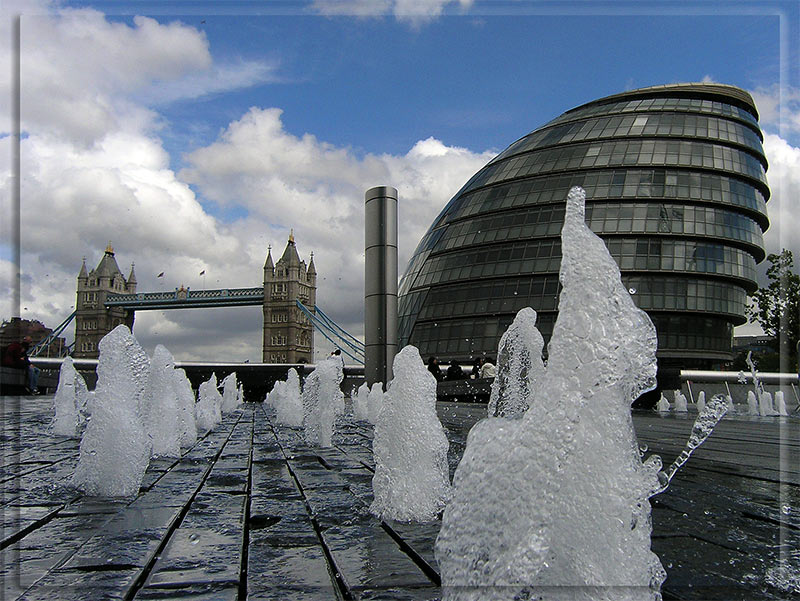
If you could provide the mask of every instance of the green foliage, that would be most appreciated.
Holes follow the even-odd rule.
[[[780,254],[770,254],[767,258],[771,266],[767,269],[768,285],[757,290],[751,297],[751,303],[747,310],[747,316],[751,323],[756,321],[766,334],[777,341],[777,351],[789,359],[791,367],[795,364],[798,340],[800,336],[800,276],[794,270],[793,256],[791,251],[783,249]]]

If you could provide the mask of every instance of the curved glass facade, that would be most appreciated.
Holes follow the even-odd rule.
[[[467,361],[478,355],[493,355],[503,332],[519,309],[529,305],[538,312],[540,332],[548,339],[557,313],[561,252],[560,235],[568,189],[581,185],[587,192],[586,220],[590,228],[604,239],[638,305],[649,313],[658,331],[660,360],[679,359],[685,366],[708,367],[731,358],[733,326],[743,323],[746,294],[756,289],[755,267],[764,257],[762,234],[769,225],[766,209],[769,191],[758,115],[751,96],[739,88],[718,84],[677,84],[636,90],[601,99],[571,110],[510,145],[469,180],[447,205],[418,245],[401,282],[399,305],[399,343],[416,345],[422,354]]]

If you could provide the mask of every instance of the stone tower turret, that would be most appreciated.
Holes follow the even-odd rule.
[[[75,329],[75,347],[72,355],[77,358],[98,358],[98,342],[117,325],[124,324],[133,329],[134,312],[119,307],[105,308],[105,302],[109,294],[122,294],[135,291],[136,281],[132,265],[131,274],[131,281],[125,279],[120,270],[115,257],[110,241],[98,266],[87,273],[85,258],[77,279],[77,288]]]
[[[300,260],[292,231],[289,236],[286,247],[280,259],[273,265],[270,246],[264,267],[263,344],[263,362],[268,363],[307,363],[313,361],[313,326],[296,304],[298,300],[311,312],[315,312],[316,288],[316,273],[312,261],[308,269],[305,262]],[[309,280],[309,272],[313,268],[313,280]]]

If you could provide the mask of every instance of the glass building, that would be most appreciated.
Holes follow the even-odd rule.
[[[499,339],[520,308],[531,305],[537,312],[539,329],[547,341],[556,318],[559,291],[560,237],[567,193],[572,186],[583,186],[587,194],[586,218],[590,228],[604,240],[638,306],[648,312],[658,331],[660,366],[711,368],[732,358],[733,326],[744,323],[746,298],[756,287],[756,264],[764,258],[762,234],[768,227],[766,206],[769,190],[765,174],[767,167],[755,105],[750,95],[739,88],[718,84],[692,83],[643,88],[614,95],[574,108],[510,145],[473,176],[445,207],[416,248],[400,284],[399,315],[399,343],[417,345],[422,355],[467,361],[478,355],[496,355]]]

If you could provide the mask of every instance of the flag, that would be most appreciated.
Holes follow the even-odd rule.
[[[204,270],[202,271],[201,271],[199,275],[201,275],[201,276],[205,274],[205,270]]]
[[[157,278],[160,278],[164,276],[164,272],[162,272],[158,274]]]

